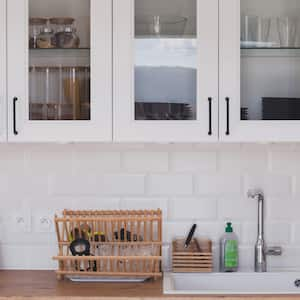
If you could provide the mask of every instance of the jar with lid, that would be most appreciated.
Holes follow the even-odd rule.
[[[48,26],[45,26],[40,33],[37,38],[37,48],[45,48],[43,49],[51,48],[55,48],[56,46],[56,42],[54,33],[52,29]]]
[[[50,23],[55,29],[55,34],[56,44],[58,48],[78,48],[80,43],[80,39],[76,33],[76,29],[73,24],[74,24],[74,19],[72,18],[67,17],[65,18],[54,18],[50,19]]]
[[[35,17],[29,19],[30,34],[29,37],[29,47],[30,49],[34,48],[38,48],[37,44],[37,40],[39,35],[44,28],[45,28],[47,24],[47,19],[45,18],[41,18]]]

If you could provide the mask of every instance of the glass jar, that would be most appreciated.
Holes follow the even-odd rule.
[[[54,48],[56,47],[56,43],[55,36],[53,30],[49,27],[45,27],[45,29],[44,27],[39,35],[38,34],[37,41],[37,48],[44,48],[42,49]]]
[[[46,27],[47,23],[47,19],[45,18],[30,18],[29,23],[30,28],[29,43],[29,47],[30,49],[37,48],[37,41],[38,37],[42,30]]]
[[[58,48],[78,48],[80,43],[80,39],[76,33],[76,28],[74,28],[74,19],[72,18],[52,18],[51,20],[50,18],[50,23],[55,29],[55,34],[56,44]]]

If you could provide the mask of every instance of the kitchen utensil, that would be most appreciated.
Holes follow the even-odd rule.
[[[272,44],[269,43],[269,39],[271,23],[271,18],[267,17],[258,16],[252,15],[244,15],[241,19],[241,41],[243,47],[250,47],[270,47]]]
[[[70,250],[73,256],[89,256],[90,254],[90,242],[87,240],[83,238],[80,238],[73,240],[70,245]]]
[[[278,33],[279,33],[280,47],[295,47],[297,34],[297,30],[299,19],[296,17],[278,17],[277,19]]]
[[[152,16],[154,15],[138,15],[135,19],[135,32],[136,36],[144,36],[151,35],[162,36],[160,35],[166,36],[173,35],[178,36],[182,36],[184,33],[186,25],[188,19],[186,17],[169,15],[160,16],[158,15]]]
[[[190,230],[185,242],[184,247],[187,248],[188,248],[193,237],[197,226],[195,223]]]

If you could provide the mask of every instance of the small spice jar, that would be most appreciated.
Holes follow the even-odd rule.
[[[75,19],[66,17],[67,18],[54,18],[50,19],[50,23],[55,29],[55,34],[56,44],[58,48],[78,48],[80,43],[80,40],[76,33],[76,29],[74,27],[74,20]]]
[[[29,49],[38,48],[37,44],[37,40],[39,35],[42,31],[47,25],[47,19],[45,18],[40,18],[34,17],[36,18],[30,18],[29,21],[30,34],[29,39]]]

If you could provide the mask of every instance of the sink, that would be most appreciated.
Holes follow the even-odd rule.
[[[300,294],[300,271],[291,271],[287,272],[279,272],[259,273],[249,272],[227,273],[165,273],[164,276],[163,283],[164,293],[167,294],[218,295],[223,294],[233,295],[262,294]]]

